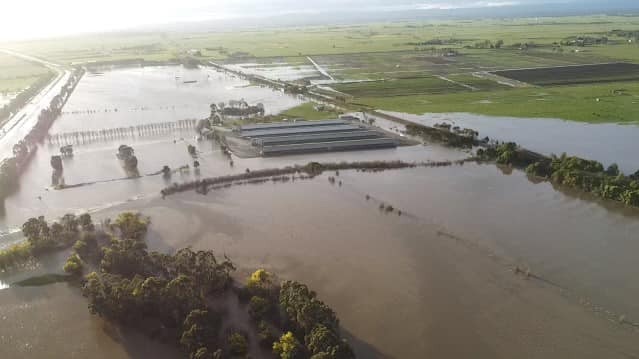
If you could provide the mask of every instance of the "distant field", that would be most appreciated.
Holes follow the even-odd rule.
[[[427,48],[463,48],[484,40],[503,40],[506,46],[518,43],[553,44],[569,36],[599,34],[616,29],[639,29],[639,16],[601,16],[583,17],[473,20],[458,21],[448,20],[438,20],[407,23],[381,23],[353,25],[303,27],[230,32],[190,33],[173,32],[119,33],[100,34],[5,44],[9,48],[34,54],[63,63],[139,58],[150,60],[169,59],[190,49],[200,49],[204,58],[220,60],[246,58],[311,56],[423,50]],[[627,59],[632,58],[639,59],[636,47],[619,44],[592,47],[593,51],[576,54],[565,53],[565,57],[584,57],[597,56]],[[434,39],[446,40],[444,45],[415,45]]]
[[[625,63],[609,63],[607,64],[579,65],[511,70],[492,72],[497,75],[540,86],[610,82],[620,81],[639,80],[639,64]]]
[[[537,118],[555,118],[594,123],[614,122],[619,123],[639,123],[639,82],[620,82],[616,83],[573,85],[539,88],[525,88],[491,91],[482,91],[437,95],[423,95],[392,97],[371,97],[358,99],[356,102],[366,107],[418,114],[429,112],[437,113],[456,112],[465,112],[489,115]],[[360,105],[355,103],[350,105],[355,109]]]
[[[639,16],[597,16],[470,20],[444,20],[328,26],[316,26],[229,32],[191,33],[174,32],[114,33],[4,44],[2,46],[64,64],[139,59],[150,61],[165,61],[183,56],[193,49],[198,51],[197,59],[236,64],[258,63],[265,67],[287,66],[291,68],[309,66],[308,55],[340,83],[334,89],[351,95],[353,103],[369,103],[400,111],[414,112],[423,109],[441,112],[463,111],[533,117],[558,117],[572,120],[602,122],[609,121],[636,121],[636,105],[625,97],[611,99],[608,92],[616,89],[601,86],[602,82],[629,81],[626,85],[611,82],[611,86],[630,89],[626,96],[632,97],[639,71],[632,64],[622,70],[607,68],[589,72],[587,67],[564,68],[564,66],[619,62],[639,64],[639,39],[629,39],[612,30],[639,31]],[[554,95],[541,97],[480,76],[492,72],[533,84],[545,86],[543,91]],[[581,37],[598,38],[606,37],[606,41],[578,46],[565,41]],[[608,116],[603,111],[607,103],[593,104],[589,93],[605,98],[621,108],[610,107]],[[546,74],[532,71],[510,72],[505,70],[529,68],[559,68]],[[296,109],[307,116],[320,116],[312,107]],[[583,83],[580,87],[569,84]]]
[[[406,79],[398,79],[382,80],[370,82],[363,82],[349,83],[333,86],[333,88],[341,92],[357,97],[395,96],[422,94],[437,94],[463,91],[467,91],[468,89],[454,83],[430,76],[426,77]]]
[[[14,93],[19,92],[32,85],[40,78],[48,74],[49,70],[43,66],[26,61],[19,58],[2,53],[0,53],[0,93]]]

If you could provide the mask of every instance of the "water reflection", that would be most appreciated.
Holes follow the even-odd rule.
[[[487,116],[464,113],[433,114],[415,115],[402,113],[388,112],[405,119],[427,125],[443,122],[447,122],[462,127],[467,127],[477,130],[482,138],[486,136],[501,141],[513,141],[525,147],[548,155],[552,153],[559,155],[564,152],[568,154],[596,160],[607,166],[615,162],[627,175],[639,170],[639,137],[639,126],[633,125],[603,124],[592,124],[552,119],[535,119]]]

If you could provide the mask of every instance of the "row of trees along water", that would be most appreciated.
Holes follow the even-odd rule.
[[[7,104],[6,104],[0,108],[0,124],[6,120],[14,113],[18,111],[31,99],[39,92],[55,77],[55,72],[49,71],[44,75],[42,76],[34,83],[24,90],[17,94],[17,96]]]
[[[151,220],[137,213],[123,212],[114,221],[106,220],[96,226],[88,213],[80,216],[66,215],[58,222],[49,223],[42,217],[28,219],[22,228],[27,241],[22,247],[27,248],[27,256],[41,256],[45,253],[73,246],[73,250],[64,267],[69,282],[79,285],[91,312],[121,325],[141,331],[157,340],[179,346],[186,356],[193,359],[218,358],[245,358],[249,355],[250,337],[254,339],[260,357],[272,355],[281,358],[350,359],[355,357],[350,345],[340,337],[339,321],[334,311],[319,299],[306,285],[292,281],[279,282],[275,275],[262,269],[255,271],[247,280],[246,284],[237,283],[230,277],[236,266],[225,256],[220,260],[210,251],[194,251],[189,248],[179,250],[173,255],[148,251],[144,238]],[[230,305],[235,305],[247,312],[246,316],[226,316]],[[6,250],[0,253],[0,261],[8,259]],[[239,299],[234,304],[231,297]]]
[[[604,199],[621,202],[630,206],[639,207],[639,170],[632,174],[628,175],[621,173],[617,165],[613,164],[606,168],[599,162],[566,155],[565,153],[560,156],[553,155],[547,157],[534,154],[519,147],[513,141],[478,150],[477,154],[480,159],[487,160],[495,160],[498,164],[511,165],[524,168],[527,174],[546,179],[557,184],[579,189]]]
[[[49,129],[56,118],[61,114],[61,110],[84,73],[83,69],[77,68],[70,76],[66,84],[61,87],[60,91],[51,101],[48,107],[42,110],[38,117],[37,122],[24,139],[13,146],[13,156],[0,162],[0,202],[8,196],[15,191],[19,183],[19,176],[21,172],[36,151],[37,144],[45,138]]]

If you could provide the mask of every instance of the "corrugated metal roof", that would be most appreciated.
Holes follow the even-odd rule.
[[[321,121],[306,121],[286,122],[270,123],[256,124],[246,125],[240,126],[240,132],[265,129],[288,128],[300,127],[315,126],[328,126],[333,125],[348,124],[348,122],[343,120],[325,120]]]
[[[395,140],[388,138],[377,138],[375,139],[352,140],[346,141],[325,142],[317,143],[289,144],[285,145],[269,146],[264,146],[262,150],[262,155],[278,155],[299,153],[312,152],[340,151],[360,149],[388,148],[398,146]]]
[[[382,134],[376,131],[366,131],[338,132],[294,135],[284,136],[266,137],[255,139],[256,144],[265,146],[272,145],[303,143],[325,142],[332,141],[338,141],[362,139],[373,138],[378,138],[382,136]]]
[[[281,128],[257,130],[248,131],[246,132],[242,131],[240,135],[243,137],[251,138],[255,138],[273,136],[284,136],[298,134],[307,134],[316,133],[335,132],[358,131],[362,128],[351,125],[334,125],[332,126],[305,127],[293,128]]]

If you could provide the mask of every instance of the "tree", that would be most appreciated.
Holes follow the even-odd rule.
[[[280,305],[288,320],[301,335],[308,335],[312,331],[314,327],[321,324],[333,331],[336,332],[339,326],[339,322],[333,310],[320,300],[316,298],[316,293],[308,289],[306,285],[291,281],[285,281],[282,285],[280,292]]]
[[[261,320],[258,326],[258,336],[260,344],[266,347],[272,347],[274,342],[278,340],[277,334],[273,328],[265,321]]]
[[[182,334],[180,339],[180,343],[188,354],[189,352],[191,357],[195,357],[198,351],[203,348],[208,350],[215,347],[216,340],[220,325],[220,320],[214,313],[208,310],[195,309],[190,312],[184,321]]]
[[[219,349],[214,352],[210,352],[207,348],[202,347],[197,350],[194,354],[191,354],[190,359],[222,359],[222,354],[223,354],[221,349]]]
[[[605,171],[607,175],[612,176],[618,176],[620,173],[618,166],[616,163],[612,163]]]
[[[126,239],[134,239],[139,240],[143,239],[146,234],[148,228],[149,222],[148,218],[142,218],[140,213],[125,212],[120,214],[114,222],[114,226],[119,229],[122,237]]]
[[[248,343],[246,337],[240,333],[236,332],[229,335],[227,339],[228,349],[229,347],[229,353],[233,356],[245,356],[248,352]]]
[[[77,233],[78,222],[75,215],[71,214],[66,214],[61,218],[60,222],[65,232]]]
[[[125,276],[130,277],[136,274],[140,274],[144,273],[147,254],[146,249],[146,243],[131,239],[120,239],[112,238],[110,246],[103,249],[103,257],[101,263],[101,267],[104,271],[115,274],[119,274]]]
[[[281,359],[297,359],[301,358],[303,353],[303,349],[298,340],[294,337],[293,333],[289,331],[281,336],[278,342],[273,343],[273,351],[280,356]]]
[[[311,333],[305,337],[305,342],[308,349],[313,355],[324,354],[326,358],[337,359],[354,359],[355,356],[350,346],[345,341],[341,340],[337,334],[326,327],[322,325],[318,325],[313,329]]]
[[[75,243],[73,247],[74,251],[85,261],[91,260],[96,260],[99,256],[99,249],[96,237],[93,232],[84,232],[81,236]]]
[[[85,213],[78,217],[78,222],[84,231],[93,231],[95,228],[90,215],[91,214]]]
[[[170,312],[175,323],[182,323],[188,313],[195,309],[204,307],[203,299],[200,295],[191,278],[184,275],[180,275],[169,282],[164,293],[164,298],[166,307]]]
[[[33,248],[36,251],[44,247],[48,246],[49,234],[50,230],[48,225],[43,216],[36,218],[31,218],[26,221],[22,226],[22,231],[25,236]]]
[[[275,284],[275,280],[274,275],[270,273],[263,269],[259,269],[252,273],[247,282],[247,289],[252,295],[268,297],[277,295],[273,292],[277,290]]]
[[[252,319],[256,320],[260,320],[265,318],[270,311],[271,310],[271,306],[270,302],[262,297],[257,296],[253,296],[250,300],[248,308],[248,312]]]
[[[83,268],[83,264],[81,259],[80,258],[77,254],[72,254],[65,264],[63,268],[64,271],[69,274],[78,277],[82,275]]]

